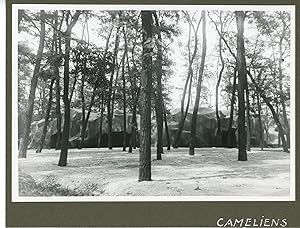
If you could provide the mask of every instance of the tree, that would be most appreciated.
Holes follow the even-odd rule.
[[[271,112],[278,129],[279,136],[282,141],[283,151],[288,153],[289,151],[288,145],[286,140],[285,137],[285,133],[282,125],[279,119],[279,117],[276,111],[271,103],[271,98],[267,96],[257,83],[252,75],[249,70],[246,70],[247,74],[255,86],[257,91],[270,110]],[[262,71],[263,70],[261,70],[260,75]]]
[[[122,63],[122,67],[121,72],[122,70],[122,88],[123,106],[123,143],[122,141],[123,147],[123,151],[126,151],[126,140],[127,136],[126,119],[126,87],[125,70],[125,59],[127,51],[127,42],[125,42],[125,44],[123,56],[121,61]],[[125,34],[125,27],[123,27],[123,34]]]
[[[198,32],[202,17],[197,21],[196,27],[193,23],[195,19],[193,15],[192,19],[189,14],[186,12],[184,12],[185,15],[189,24],[188,53],[188,73],[184,87],[183,94],[181,101],[181,117],[175,137],[173,145],[174,148],[178,148],[178,146],[181,136],[183,130],[184,124],[189,108],[191,96],[192,81],[193,75],[193,65],[198,49]],[[191,31],[193,28],[194,36],[194,49],[192,55],[190,50],[191,36]],[[185,111],[184,112],[185,99],[187,91],[187,87],[188,89],[188,95],[186,107]]]
[[[41,152],[43,148],[46,136],[48,124],[49,124],[49,120],[51,108],[52,102],[52,97],[53,85],[55,81],[55,78],[52,78],[50,83],[49,90],[49,96],[46,111],[45,115],[45,119],[42,134],[40,140],[40,142],[36,151],[36,153],[41,153]]]
[[[243,11],[235,11],[237,27],[237,61],[238,83],[238,161],[247,161],[246,143],[245,120],[245,97],[246,75],[246,63],[245,59],[244,36],[244,23],[245,15]]]
[[[142,46],[143,50],[142,57],[142,69],[141,82],[140,101],[141,123],[140,143],[139,160],[139,181],[151,181],[151,100],[152,72],[152,11],[141,11],[142,24],[143,34],[143,39]]]
[[[61,128],[62,122],[61,111],[60,100],[61,102],[60,85],[60,79],[59,68],[61,63],[62,55],[61,45],[62,39],[61,41],[61,36],[58,35],[58,31],[61,31],[61,28],[63,23],[64,17],[64,13],[63,15],[58,28],[58,13],[56,10],[55,15],[55,23],[54,28],[55,32],[54,43],[55,47],[54,50],[54,54],[60,56],[54,64],[54,75],[56,78],[55,90],[56,92],[55,96],[56,102],[56,108],[55,110],[57,123],[56,125],[57,129],[56,138],[56,142],[55,149],[58,150],[61,148]]]
[[[69,62],[70,58],[71,42],[71,33],[74,26],[78,20],[79,17],[81,13],[81,11],[77,10],[72,18],[70,24],[69,22],[69,18],[71,15],[70,11],[67,11],[67,15],[66,19],[67,27],[66,31],[64,32],[65,44],[64,66],[64,87],[63,100],[65,108],[63,130],[61,142],[61,151],[58,166],[66,166],[67,162],[67,158],[69,143],[70,120],[70,110],[69,89]]]
[[[162,59],[163,55],[162,50],[162,39],[161,34],[159,29],[160,26],[158,18],[156,12],[153,13],[153,14],[158,32],[157,30],[158,39],[156,43],[157,43],[157,58],[156,63],[157,61],[156,68],[156,78],[157,82],[156,91],[156,100],[155,105],[156,115],[157,135],[157,160],[161,160],[162,159],[161,155],[163,152],[162,138],[163,130],[163,106],[162,85]]]
[[[227,131],[228,131],[227,136],[227,144],[229,147],[233,147],[233,139],[235,136],[235,130],[232,128],[233,124],[234,107],[236,95],[236,91],[237,71],[236,67],[234,68],[233,79],[233,83],[231,92],[230,109],[230,114]]]
[[[40,13],[40,23],[41,21],[40,37],[38,49],[36,57],[35,65],[32,78],[31,81],[30,87],[30,91],[26,113],[24,132],[23,138],[20,150],[19,151],[19,158],[26,158],[27,152],[27,146],[28,148],[30,129],[32,120],[34,103],[35,96],[35,92],[37,87],[39,73],[40,71],[40,67],[43,53],[45,36],[45,14],[44,10],[41,10]]]
[[[112,130],[113,112],[113,108],[112,108],[114,100],[112,102],[110,96],[108,96],[107,103],[107,114],[108,132],[108,148],[111,149],[112,149]],[[113,65],[111,75],[109,82],[109,94],[112,94],[113,88],[113,81],[115,69],[118,64],[116,64],[118,51],[119,43],[119,34],[120,26],[117,27],[117,28],[115,40],[115,44],[113,58]],[[119,70],[120,69],[117,69],[117,73]]]
[[[202,79],[204,68],[206,53],[207,46],[206,41],[206,13],[203,9],[201,12],[202,24],[202,47],[201,60],[198,77],[197,84],[196,95],[193,112],[191,123],[191,136],[189,148],[189,155],[194,155],[194,151],[196,138],[196,132],[197,120],[199,105],[201,90],[202,86]]]

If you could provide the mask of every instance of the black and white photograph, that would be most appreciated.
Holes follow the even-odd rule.
[[[295,6],[185,5],[74,5],[14,4],[12,14],[12,79],[13,99],[12,188],[12,202],[72,201],[295,201]]]

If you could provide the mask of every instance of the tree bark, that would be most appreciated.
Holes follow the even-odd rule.
[[[204,69],[207,45],[206,40],[206,14],[205,10],[202,10],[201,14],[202,22],[202,49],[201,60],[198,77],[197,85],[195,102],[193,112],[191,124],[191,136],[189,148],[189,155],[194,155],[194,151],[196,139],[196,132],[197,120],[199,105],[200,97],[202,86],[202,81]]]
[[[132,105],[132,112],[131,129],[129,145],[129,150],[127,151],[131,154],[133,149],[136,149],[137,139],[136,141],[137,135],[137,115],[136,117],[137,111],[138,96],[137,93],[136,74],[136,70],[137,71],[135,62],[134,57],[134,51],[136,44],[137,43],[134,43],[132,49],[132,54],[131,52],[132,57],[133,69],[134,70],[130,71],[129,62],[128,52],[126,52],[128,71],[129,72],[131,72],[129,79],[131,89]],[[126,34],[123,29],[125,43],[126,47],[128,46],[127,43],[127,39]]]
[[[230,116],[228,124],[227,141],[227,145],[230,147],[232,147],[232,138],[235,137],[232,126],[233,126],[233,121],[234,107],[236,95],[235,96],[236,90],[237,73],[237,69],[235,67],[234,71],[232,92],[231,99],[230,112]]]
[[[156,12],[153,13],[155,20],[156,26],[158,31],[157,34],[158,35],[157,50],[156,73],[157,86],[156,89],[156,109],[155,107],[156,112],[156,116],[157,134],[157,160],[161,160],[162,158],[161,154],[163,153],[163,144],[162,140],[163,128],[163,100],[162,89],[162,85],[161,80],[162,82],[162,54],[163,56],[162,47],[162,39],[160,31],[160,27],[158,19]]]
[[[119,41],[119,28],[118,26],[116,33],[115,45],[114,49],[113,60],[113,66],[109,82],[109,89],[107,103],[107,115],[108,133],[108,148],[111,149],[112,149],[112,120],[113,116],[111,110],[111,96],[113,88],[113,80],[115,69],[117,55],[118,51]]]
[[[54,70],[54,74],[56,78],[56,83],[55,87],[56,95],[55,93],[56,101],[56,112],[55,110],[57,123],[56,128],[57,126],[56,142],[55,149],[58,150],[61,148],[61,122],[62,124],[61,115],[61,111],[60,102],[61,98],[60,91],[60,79],[59,70],[62,52],[61,49],[61,36],[58,36],[58,42],[56,38],[55,41],[55,47],[54,52],[55,50],[55,55],[60,54],[60,58],[56,61]],[[56,10],[55,21],[55,28],[57,28],[58,24],[58,13]],[[62,18],[59,29],[60,31],[63,22],[63,18]],[[57,35],[57,30],[55,33],[56,37]]]
[[[238,82],[238,160],[241,161],[247,161],[246,142],[245,119],[245,101],[246,67],[245,57],[244,38],[244,23],[245,15],[243,11],[235,11],[236,16],[237,30],[237,60]]]
[[[27,154],[27,149],[29,142],[29,136],[31,129],[31,124],[32,120],[34,103],[35,97],[35,93],[38,81],[38,74],[39,74],[42,57],[44,47],[45,35],[45,14],[44,10],[41,10],[41,19],[40,17],[41,24],[41,28],[39,44],[36,58],[34,70],[32,80],[31,78],[30,91],[28,102],[24,127],[24,133],[21,147],[19,151],[19,158],[26,158]]]
[[[69,143],[70,120],[70,110],[69,89],[69,62],[70,58],[71,40],[71,33],[72,29],[78,20],[79,16],[81,12],[77,10],[73,17],[64,34],[65,36],[65,52],[64,73],[64,88],[63,101],[65,106],[64,121],[62,137],[61,144],[61,151],[58,166],[66,166],[67,164],[67,158]],[[70,14],[70,11],[68,11],[68,14]],[[68,20],[68,15],[67,17],[67,22]]]
[[[249,89],[247,79],[245,80],[246,84],[246,89],[245,87],[246,93],[246,105],[247,103],[246,110],[246,115],[247,113],[246,118],[247,126],[246,130],[247,138],[246,149],[247,151],[251,151],[251,127],[250,110],[250,103],[249,98],[250,100]]]
[[[225,65],[222,54],[222,40],[220,36],[219,38],[219,54],[221,62],[221,67],[218,78],[216,86],[216,95],[215,93],[216,99],[216,104],[215,102],[216,109],[217,127],[216,134],[216,138],[217,140],[216,145],[220,146],[222,143],[222,139],[221,141],[222,136],[221,125],[221,120],[220,120],[218,104],[219,103],[218,96],[219,88],[221,80]],[[222,22],[221,24],[221,32],[222,30]]]
[[[126,151],[126,138],[127,134],[126,121],[126,89],[125,72],[125,56],[127,51],[127,47],[125,44],[125,48],[122,60],[122,80],[123,86],[122,90],[123,100],[123,144],[123,151]]]
[[[41,153],[41,152],[43,148],[46,136],[48,124],[49,124],[49,120],[50,114],[52,103],[52,98],[53,86],[55,79],[56,78],[52,78],[50,83],[49,90],[49,96],[46,111],[45,116],[45,120],[42,133],[38,147],[36,151],[36,153]]]
[[[142,48],[143,48],[142,55],[142,69],[141,80],[140,101],[141,123],[140,148],[139,153],[139,181],[151,181],[151,101],[152,73],[152,11],[141,11],[143,35]]]
[[[288,148],[290,145],[290,129],[289,122],[287,116],[285,101],[283,93],[283,84],[282,80],[283,80],[282,66],[283,56],[282,43],[285,36],[285,30],[282,31],[282,36],[280,37],[279,48],[279,62],[278,66],[279,74],[279,85],[281,94],[280,95],[280,102],[282,106],[282,112],[284,124],[286,128],[285,135],[286,133]]]

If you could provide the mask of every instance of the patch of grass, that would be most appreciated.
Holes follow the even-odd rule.
[[[48,195],[55,196],[93,196],[102,194],[104,191],[103,189],[106,184],[107,183],[100,185],[96,183],[92,183],[88,182],[74,188],[72,188],[65,186],[61,185],[58,181],[58,178],[53,174],[51,174],[46,176],[44,180],[38,184],[37,185],[38,188],[42,190],[42,194],[45,196],[50,196]]]

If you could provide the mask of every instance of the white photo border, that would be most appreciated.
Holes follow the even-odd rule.
[[[296,33],[295,14],[296,9],[295,5],[154,5],[142,4],[138,5],[122,4],[88,4],[84,5],[78,4],[12,4],[12,93],[12,165],[12,189],[11,196],[12,202],[168,202],[193,201],[197,202],[206,201],[296,201],[296,171],[295,167],[296,163],[296,146],[295,142],[296,138],[296,108],[295,104],[296,94],[296,74],[295,63],[296,59],[295,46]],[[290,196],[279,197],[275,196],[249,197],[251,196],[70,196],[66,197],[62,196],[48,197],[31,197],[19,196],[18,160],[18,81],[17,77],[18,73],[18,51],[16,34],[18,34],[17,25],[18,9],[42,9],[49,10],[58,8],[62,10],[74,9],[87,10],[174,10],[192,9],[193,10],[215,10],[219,9],[236,10],[254,10],[261,11],[265,10],[272,11],[290,11],[291,15],[291,48],[290,81],[291,79],[290,90],[291,95],[290,102],[290,122],[291,120],[290,139],[291,144],[290,151]]]

